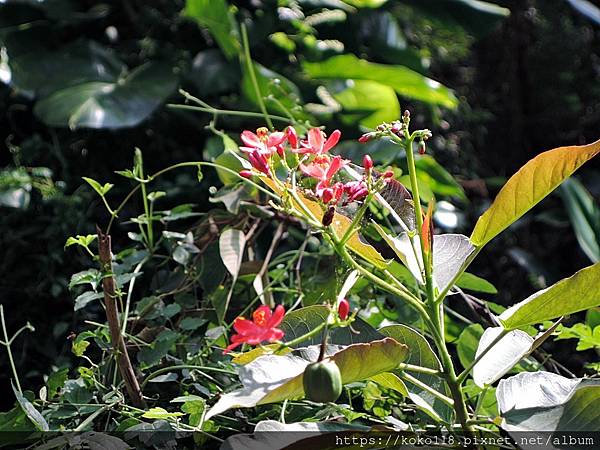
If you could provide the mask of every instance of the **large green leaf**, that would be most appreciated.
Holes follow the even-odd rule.
[[[236,36],[237,32],[233,16],[230,12],[226,0],[187,0],[184,12],[184,15],[195,20],[202,26],[207,28],[227,58],[230,59],[234,57],[240,52],[241,46]]]
[[[241,407],[252,407],[258,405],[277,402],[287,399],[301,398],[304,394],[303,383],[303,376],[304,370],[309,363],[315,361],[319,350],[319,346],[312,346],[295,353],[282,356],[276,355],[266,355],[258,358],[239,369],[240,379],[244,387],[224,395],[218,401],[207,413],[206,419],[232,408]],[[408,347],[389,337],[368,343],[354,344],[346,347],[329,357],[339,367],[342,378],[342,383],[346,384],[367,379],[377,374],[390,371],[403,362],[408,354]]]
[[[600,153],[600,140],[588,145],[580,146],[560,147],[540,154],[525,164],[517,173],[513,175],[500,191],[490,208],[479,218],[471,236],[471,242],[480,248],[518,219],[539,202],[557,187],[576,170],[587,161]]]
[[[559,191],[563,200],[577,239],[582,249],[592,262],[600,262],[600,208],[596,205],[593,197],[577,179],[572,178],[565,181],[560,187]]]
[[[331,57],[323,62],[309,63],[304,63],[303,67],[306,73],[313,78],[320,79],[340,79],[371,80],[389,86],[402,96],[429,103],[452,108],[457,105],[457,100],[450,90],[438,83],[404,66],[378,64],[369,62],[350,54]]]
[[[374,128],[379,124],[385,122],[390,122],[396,119],[400,116],[400,106],[395,91],[391,87],[377,82],[366,80],[354,80],[347,89],[334,94],[335,99],[343,106],[343,118],[354,124],[354,115],[362,117],[358,122],[362,125],[369,128]]]
[[[9,64],[12,76],[11,85],[18,90],[30,95],[38,97],[48,95],[58,90],[90,82],[104,82],[109,83],[117,79],[125,70],[125,65],[109,50],[93,41],[81,40],[54,50],[50,50],[43,47],[42,43],[35,42],[18,50],[13,50],[13,46],[9,47]]]
[[[503,326],[509,330],[519,328],[585,310],[600,305],[600,292],[598,288],[600,281],[600,262],[576,272],[573,276],[560,281],[546,289],[537,292],[521,302],[505,310],[500,316]]]
[[[113,129],[136,126],[150,115],[171,93],[177,85],[177,78],[173,73],[169,64],[155,63],[146,64],[137,68],[124,77],[106,81],[87,81],[58,90],[37,102],[34,109],[35,114],[49,126],[77,128],[109,128]]]
[[[307,333],[328,320],[329,314],[329,308],[324,305],[315,305],[295,310],[286,314],[279,328],[285,332],[284,342],[292,340]],[[378,332],[367,323],[358,317],[352,324],[352,330],[347,327],[341,327],[333,329],[329,334],[329,344],[346,345],[357,343],[364,343],[383,338],[383,335]],[[319,334],[300,343],[302,345],[315,345],[321,342],[322,338],[322,333]]]
[[[499,21],[509,15],[510,11],[493,3],[479,0],[409,0],[409,3],[421,9],[432,17],[440,21],[451,28],[458,26],[477,36],[482,36],[492,31]]]
[[[384,327],[378,330],[382,335],[392,337],[398,342],[408,345],[409,353],[405,363],[436,370],[440,370],[441,364],[427,341],[421,334],[409,327],[404,325],[399,324]],[[429,392],[408,382],[407,386],[409,398],[424,411],[438,421],[440,418],[447,419],[451,416],[451,412],[447,405],[443,403]],[[446,386],[442,379],[434,375],[415,373],[411,373],[415,378],[434,389],[444,393]]]
[[[600,430],[600,409],[598,405],[600,398],[600,380],[578,379],[567,378],[548,372],[525,372],[501,381],[496,392],[500,413],[504,420],[501,426],[508,431],[559,432],[595,431]]]

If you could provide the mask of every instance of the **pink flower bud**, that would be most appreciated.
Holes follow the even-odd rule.
[[[343,299],[339,302],[338,309],[338,314],[341,320],[346,320],[348,317],[349,312],[350,308],[349,301],[348,303],[347,299]]]
[[[294,127],[290,126],[286,129],[286,136],[288,141],[293,149],[297,149],[298,147],[298,138],[297,133]]]
[[[239,174],[241,177],[249,179],[252,178],[253,174],[252,171],[248,170],[241,170],[239,173]]]
[[[420,141],[418,144],[418,151],[420,155],[421,155],[425,154],[426,150],[426,145],[424,141]]]
[[[363,167],[364,167],[366,171],[370,171],[373,167],[373,161],[370,155],[364,155],[363,160]]]
[[[365,143],[369,141],[372,137],[372,135],[371,133],[367,133],[365,134],[364,134],[357,140],[361,143]]]
[[[391,170],[387,170],[389,171],[384,172],[383,177],[386,178],[390,178],[394,177],[394,172]]]

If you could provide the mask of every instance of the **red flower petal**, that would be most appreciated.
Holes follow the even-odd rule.
[[[241,138],[242,140],[247,146],[256,148],[257,147],[262,147],[262,143],[257,135],[250,131],[246,130],[241,133]]]
[[[323,148],[324,142],[324,137],[323,133],[320,129],[316,128],[311,128],[308,133],[308,143],[314,153],[321,153]]]
[[[282,321],[285,314],[285,308],[281,305],[277,305],[274,311],[267,324],[268,328],[273,328],[278,326]]]
[[[327,152],[337,144],[341,136],[341,132],[338,130],[336,130],[332,132],[332,133],[325,143],[323,147],[322,152]]]

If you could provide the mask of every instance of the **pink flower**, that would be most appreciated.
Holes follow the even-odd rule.
[[[239,174],[241,177],[249,179],[252,178],[253,174],[250,170],[241,170],[240,169]]]
[[[227,353],[244,343],[251,345],[257,345],[264,341],[269,342],[279,341],[285,334],[281,329],[275,328],[282,322],[285,312],[283,305],[278,305],[273,312],[268,306],[262,304],[253,314],[253,320],[249,320],[242,317],[236,318],[234,322],[233,327],[237,333],[231,337],[231,344],[225,349],[224,353]]]
[[[339,302],[338,309],[338,316],[339,316],[341,320],[346,320],[348,316],[350,307],[349,302],[344,298]]]
[[[331,189],[331,182],[333,177],[348,161],[343,159],[338,155],[332,158],[326,155],[322,155],[314,158],[311,164],[307,165],[300,164],[300,170],[305,174],[318,180],[315,192],[317,196],[322,198],[325,203],[329,203],[326,199],[330,201],[335,198],[341,196],[341,192],[337,193],[334,189],[325,193],[327,188]],[[323,198],[324,192],[325,194],[325,198]]]
[[[300,142],[302,147],[293,151],[303,154],[308,153],[319,155],[326,153],[337,144],[342,133],[338,130],[333,131],[327,140],[324,132],[317,128],[311,128],[308,133],[308,137],[307,141]]]
[[[328,203],[332,202],[336,205],[342,197],[344,190],[344,185],[339,182],[335,183],[333,187],[328,187],[321,189],[320,194],[321,199],[324,203]]]
[[[347,195],[347,202],[351,202],[361,200],[365,198],[368,194],[368,190],[367,186],[364,181],[353,181],[349,182],[344,185],[344,191]]]
[[[248,155],[248,159],[252,166],[254,168],[260,172],[270,176],[269,163],[267,157],[258,149],[253,149]]]
[[[256,150],[269,157],[276,152],[283,152],[283,143],[286,139],[286,134],[282,132],[274,132],[270,133],[267,128],[262,127],[258,129],[256,134],[250,131],[246,130],[241,133],[241,138],[245,146],[239,147],[243,152],[250,153]]]

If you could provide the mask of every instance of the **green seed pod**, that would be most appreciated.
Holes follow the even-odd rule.
[[[319,402],[323,403],[336,401],[341,394],[342,390],[342,378],[338,366],[332,361],[321,361],[315,363],[309,364],[304,371],[303,380],[304,391],[307,399],[315,402]]]

